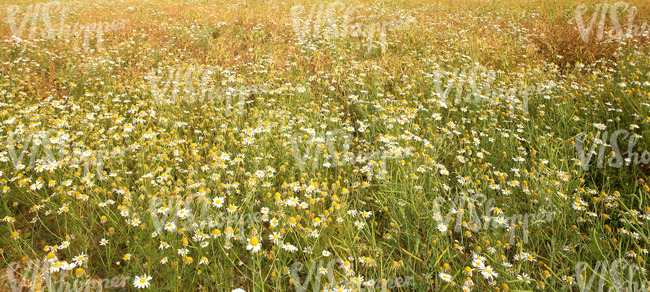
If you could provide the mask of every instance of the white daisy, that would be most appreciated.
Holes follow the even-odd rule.
[[[135,287],[140,289],[147,288],[150,286],[150,281],[152,278],[152,277],[145,274],[141,277],[137,276],[136,275],[133,284]]]

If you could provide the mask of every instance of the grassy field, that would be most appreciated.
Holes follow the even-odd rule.
[[[0,0],[0,269],[0,291],[134,291],[147,288],[152,291],[603,291],[649,291],[647,269],[650,229],[650,92],[650,2],[613,3],[569,0],[545,1],[345,1],[341,2],[168,0],[45,2]],[[628,22],[640,27],[640,33],[629,29]]]

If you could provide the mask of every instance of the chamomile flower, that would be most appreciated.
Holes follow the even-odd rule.
[[[205,265],[209,264],[209,259],[208,261],[207,257],[204,256],[203,258],[202,256],[199,262],[199,265]]]
[[[248,250],[250,250],[254,253],[256,253],[260,251],[261,247],[261,245],[257,237],[253,237],[249,239],[248,240],[248,244],[246,248]]]
[[[152,279],[152,277],[147,275],[147,274],[142,275],[144,276],[135,276],[135,281],[134,279],[133,285],[137,288],[141,289],[145,289],[149,287],[150,286],[150,282]]]
[[[273,233],[269,235],[269,240],[275,244],[280,244],[282,240],[282,236],[281,234],[277,232],[273,232]]]
[[[443,272],[440,272],[439,275],[440,278],[444,281],[448,283],[451,282],[452,278],[451,275],[448,274]]]
[[[488,265],[484,267],[480,270],[481,274],[485,279],[490,280],[494,279],[494,278],[498,277],[498,273],[496,273],[492,267]]]
[[[222,197],[215,197],[212,201],[212,205],[215,207],[220,208],[222,207],[224,202],[224,198]]]
[[[82,251],[82,253],[75,257],[73,257],[73,260],[77,266],[81,266],[81,265],[88,260],[88,256],[84,253]]]

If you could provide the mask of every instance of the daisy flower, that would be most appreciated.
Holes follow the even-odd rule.
[[[251,250],[254,253],[256,253],[260,251],[261,247],[261,245],[257,237],[251,237],[253,238],[249,239],[248,240],[247,250]]]
[[[188,217],[189,216],[189,212],[191,212],[187,209],[182,209],[178,211],[177,214],[180,219],[184,219]]]
[[[285,244],[281,247],[287,251],[292,253],[298,251],[298,248],[291,244]]]
[[[606,125],[599,123],[594,123],[593,126],[600,130],[604,130],[606,129]]]
[[[358,284],[362,284],[360,283],[364,282],[364,277],[362,276],[355,276],[357,277],[352,277],[350,278],[350,282],[351,282],[358,285]]]
[[[176,229],[176,227],[175,223],[171,222],[170,222],[166,224],[165,225],[164,229],[167,231],[172,231]]]
[[[207,258],[208,257],[202,257],[199,263],[199,265],[207,265],[209,262]]]
[[[441,272],[440,271],[439,276],[442,280],[446,282],[450,282],[452,279],[451,275],[448,274],[443,272]]]
[[[212,202],[212,205],[215,207],[220,208],[222,207],[224,202],[224,198],[222,197],[215,197]]]
[[[73,260],[77,266],[81,266],[86,260],[87,262],[88,256],[84,253],[83,252],[77,256],[73,258]]]
[[[275,244],[280,244],[281,238],[282,240],[282,236],[281,234],[277,232],[273,232],[273,234],[269,235],[269,240],[273,242]]]
[[[481,270],[481,274],[482,274],[484,278],[491,280],[494,278],[498,277],[498,273],[495,272],[491,266],[486,266],[482,269]]]
[[[569,285],[573,286],[575,283],[575,281],[573,277],[569,276],[565,276],[567,275],[563,276],[563,280],[567,282]]]
[[[150,285],[150,280],[152,280],[152,277],[145,274],[141,277],[139,276],[135,276],[135,281],[134,279],[133,285],[137,288],[141,289],[148,288]]]

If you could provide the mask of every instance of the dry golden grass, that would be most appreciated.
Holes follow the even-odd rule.
[[[572,1],[413,1],[393,2],[387,7],[397,7],[418,16],[418,22],[406,31],[391,32],[391,38],[403,40],[402,49],[390,50],[380,56],[368,58],[386,66],[389,70],[399,72],[408,51],[405,47],[422,48],[432,45],[439,51],[459,50],[481,63],[505,70],[511,70],[524,60],[520,55],[525,54],[532,59],[540,58],[556,62],[561,68],[576,62],[589,63],[603,57],[611,57],[613,44],[598,44],[595,40],[584,44],[573,24],[566,24],[573,15],[557,14],[561,10],[570,10],[578,4],[585,4],[591,7],[599,2]],[[142,45],[147,49],[158,50],[166,47],[172,35],[183,35],[182,28],[165,29],[165,25],[173,26],[177,23],[194,23],[206,27],[205,41],[191,43],[188,38],[179,38],[172,49],[174,56],[162,56],[162,63],[171,62],[181,51],[185,59],[198,64],[217,64],[226,68],[240,62],[255,62],[260,55],[274,56],[273,74],[288,75],[279,68],[292,60],[305,70],[294,74],[305,76],[310,72],[332,69],[330,55],[317,53],[307,60],[300,57],[300,51],[289,44],[294,35],[289,12],[290,6],[300,2],[287,3],[252,1],[245,4],[233,1],[193,1],[188,5],[170,1],[150,2],[127,1],[121,2],[120,7],[138,7],[133,11],[126,11],[114,8],[111,1],[93,1],[91,5],[81,5],[76,2],[71,6],[72,13],[65,23],[118,19],[130,19],[127,30],[108,32],[104,37],[104,48],[120,44],[128,37],[138,39],[134,48],[125,52],[140,50],[137,46]],[[32,77],[25,89],[42,97],[52,88],[57,86],[53,77],[61,72],[83,74],[84,70],[73,64],[67,64],[62,61],[47,61],[51,74]],[[515,19],[536,35],[523,42],[495,31],[494,26],[506,26],[507,16]],[[128,63],[141,65],[117,71],[127,81],[143,75],[154,60],[139,59],[137,55],[129,58]],[[467,31],[469,41],[457,48],[451,48],[444,42],[447,31],[456,31],[460,28]],[[647,3],[632,3],[638,6],[639,13],[634,21],[639,25],[648,20]],[[482,21],[472,21],[472,17],[476,17],[474,10],[484,14],[498,12],[504,16],[499,19],[488,16]],[[41,1],[5,1],[0,6],[3,13],[9,5],[17,4],[23,7]],[[425,31],[417,24],[440,20],[443,24],[438,25],[439,30]],[[63,52],[72,48],[54,39],[52,49],[56,52]],[[534,18],[518,15],[520,11],[535,11],[538,16]],[[7,23],[0,27],[0,35],[12,35]],[[373,1],[358,1],[345,4],[362,6],[372,5]],[[215,24],[222,21],[229,25],[215,29]],[[252,28],[261,24],[264,29],[251,33]],[[302,2],[308,7],[317,2]],[[143,33],[147,35],[146,39],[137,36]],[[428,9],[429,4],[438,9]],[[648,40],[639,38],[640,43]]]

